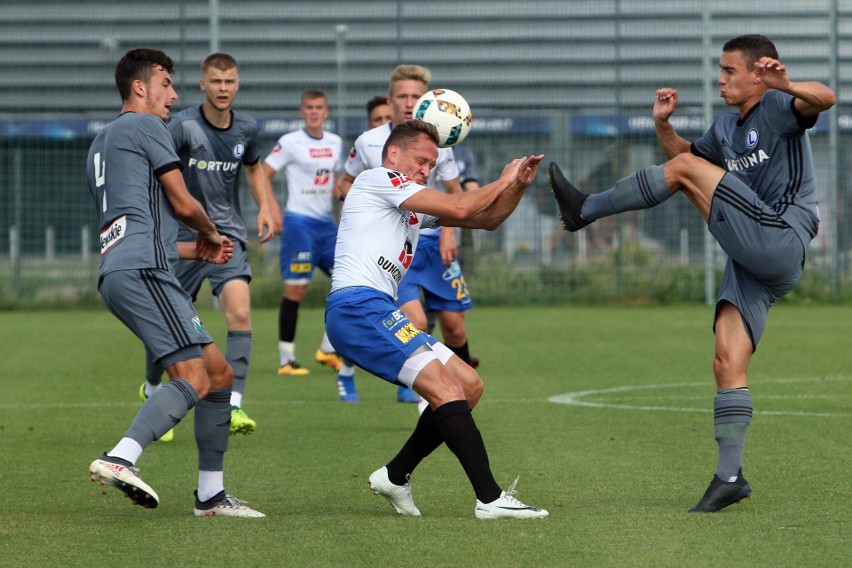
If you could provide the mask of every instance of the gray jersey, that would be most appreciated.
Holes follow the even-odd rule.
[[[796,231],[803,243],[807,243],[816,235],[819,218],[818,214],[813,159],[807,130],[816,123],[817,117],[804,117],[793,108],[793,96],[779,91],[771,90],[765,93],[761,101],[742,119],[735,113],[727,113],[717,118],[706,134],[692,144],[693,152],[730,172],[749,186],[760,200],[771,208]]]
[[[468,147],[461,145],[457,145],[452,148],[455,160],[460,176],[460,181],[462,186],[468,182],[479,182],[473,154]]]
[[[121,115],[101,131],[92,143],[87,160],[87,182],[96,204],[100,237],[101,264],[99,270],[99,278],[112,271],[150,268],[168,270],[177,258],[176,241],[179,223],[157,177],[181,166],[175,152],[172,139],[161,119],[153,115],[128,112]]]
[[[223,129],[216,128],[205,119],[200,106],[187,109],[175,115],[167,125],[172,135],[178,155],[184,168],[184,179],[191,194],[202,203],[207,213],[219,232],[242,242],[247,243],[247,231],[242,215],[239,196],[239,177],[242,164],[251,165],[258,163],[260,158],[258,144],[258,128],[255,119],[241,112],[233,111],[230,127]],[[195,232],[182,224],[179,237],[181,241],[195,241]]]

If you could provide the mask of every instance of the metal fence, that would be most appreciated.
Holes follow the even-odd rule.
[[[852,76],[852,0],[728,2],[671,1],[413,2],[230,2],[222,1],[29,3],[0,1],[0,58],[7,76],[0,93],[0,308],[98,302],[95,286],[97,263],[94,208],[85,185],[85,155],[93,137],[121,106],[111,78],[115,63],[126,49],[147,45],[164,49],[178,61],[179,106],[199,105],[198,64],[211,50],[229,51],[241,62],[241,88],[236,107],[258,118],[266,151],[285,132],[299,127],[298,98],[303,89],[319,87],[328,92],[334,113],[328,125],[351,143],[365,126],[363,104],[373,95],[386,93],[389,71],[400,62],[427,65],[435,77],[433,84],[464,93],[474,111],[474,129],[465,144],[474,151],[481,180],[488,182],[512,156],[541,152],[560,163],[583,190],[600,191],[639,168],[665,160],[656,145],[650,114],[655,88],[666,85],[682,91],[675,124],[685,138],[699,137],[713,115],[722,111],[715,86],[718,57],[725,39],[741,33],[764,33],[775,41],[793,80],[820,80],[838,91],[838,107],[821,117],[811,135],[819,178],[822,224],[811,248],[805,280],[791,297],[837,301],[850,298],[851,221],[848,213],[852,194],[847,147],[852,133],[852,108],[845,88]],[[463,260],[474,300],[479,303],[590,301],[711,301],[724,258],[687,200],[679,196],[658,208],[600,221],[573,236],[559,230],[554,204],[542,174],[511,218],[494,233],[476,232]],[[280,294],[276,243],[252,247],[254,304],[275,304]],[[254,207],[243,191],[250,227]],[[283,204],[287,188],[279,186],[276,193]],[[322,301],[322,285],[312,298]]]

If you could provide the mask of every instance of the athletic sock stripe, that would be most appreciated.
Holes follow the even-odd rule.
[[[648,180],[647,172],[644,170],[640,170],[636,176],[638,189],[643,200],[650,208],[657,205],[661,202],[654,197],[650,183]]]
[[[176,343],[178,348],[181,348],[191,344],[189,336],[180,324],[180,320],[177,314],[172,307],[160,283],[154,274],[149,270],[142,270],[142,280],[146,287],[156,307],[169,331]]]
[[[753,411],[752,407],[744,407],[730,407],[722,409],[718,409],[714,411],[714,417],[718,418],[736,416],[742,416],[753,417]]]
[[[176,378],[169,381],[167,385],[173,385],[184,398],[187,404],[187,410],[189,410],[195,406],[197,398],[197,394],[191,386],[183,379]]]

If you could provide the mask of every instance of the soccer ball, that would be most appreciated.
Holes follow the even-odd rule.
[[[413,118],[434,124],[438,131],[440,147],[450,147],[463,141],[469,132],[472,121],[472,116],[469,105],[461,95],[454,91],[447,89],[434,89],[423,94],[416,103]]]

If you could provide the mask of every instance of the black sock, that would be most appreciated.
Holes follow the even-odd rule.
[[[432,408],[428,406],[421,415],[413,432],[398,454],[387,464],[388,476],[390,481],[396,485],[405,485],[408,477],[422,460],[429,455],[442,444],[443,440],[435,424]]]
[[[460,400],[447,403],[435,410],[433,419],[442,438],[460,462],[472,485],[478,500],[484,503],[489,503],[499,498],[502,492],[495,480],[491,471],[486,449],[481,435],[474,421],[469,407],[466,401]]]
[[[461,346],[457,347],[446,345],[450,350],[462,360],[470,366],[471,360],[468,343],[467,341]]]
[[[279,341],[293,343],[295,336],[298,314],[299,302],[295,302],[286,298],[282,298],[279,310]]]

